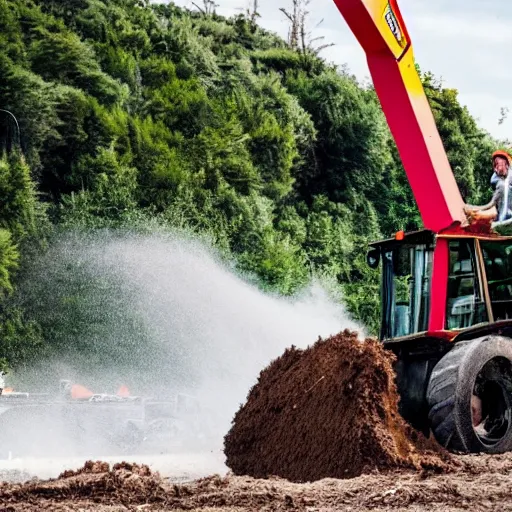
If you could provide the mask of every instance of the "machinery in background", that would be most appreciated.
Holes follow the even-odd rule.
[[[126,387],[122,386],[115,394],[95,393],[83,386],[67,380],[61,380],[55,393],[40,393],[18,392],[4,387],[0,395],[0,458],[32,456],[102,456],[127,454],[170,453],[184,449],[199,448],[208,437],[205,418],[199,402],[195,397],[181,393],[160,399],[131,395]]]

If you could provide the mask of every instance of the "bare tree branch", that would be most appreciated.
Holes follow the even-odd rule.
[[[498,124],[501,125],[507,119],[509,111],[509,108],[507,107],[501,107],[500,110],[500,117],[498,121]]]
[[[287,12],[284,8],[280,8],[279,10],[283,12],[288,18],[289,20],[293,22],[293,18],[292,15]]]
[[[193,4],[201,13],[205,14],[205,11],[194,2],[192,2],[192,6]]]
[[[292,0],[292,8],[291,12],[285,8],[278,9],[287,17],[290,22],[290,26],[288,36],[288,43],[291,48],[299,51],[304,54],[310,52],[317,55],[321,50],[334,45],[334,43],[324,44],[317,48],[314,47],[314,43],[325,39],[325,36],[311,37],[311,31],[308,31],[307,26],[310,13],[307,8],[311,0]],[[313,27],[316,29],[325,21],[322,19]]]
[[[204,15],[211,15],[215,13],[215,9],[220,5],[216,4],[214,0],[203,0],[203,3],[204,7],[202,8],[194,2],[191,3]]]

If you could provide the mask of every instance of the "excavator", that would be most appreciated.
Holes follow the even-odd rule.
[[[423,229],[413,232],[397,231],[393,237],[370,244],[366,261],[372,269],[381,268],[381,324],[379,337],[385,347],[396,355],[396,383],[400,398],[400,414],[416,429],[434,437],[438,443],[450,451],[466,453],[502,453],[512,450],[512,237],[499,234],[501,217],[471,215],[457,185],[415,64],[412,43],[396,0],[332,0],[366,54],[369,69],[377,95],[396,145],[423,223]]]
[[[114,393],[97,393],[85,386],[67,379],[60,379],[53,390],[38,393],[17,391],[6,386],[0,371],[0,460],[52,456],[62,457],[136,455],[174,453],[192,445],[200,448],[208,435],[205,419],[206,415],[198,400],[193,396],[179,392],[160,397],[133,395],[124,384]]]
[[[396,381],[400,399],[400,413],[413,427],[427,435],[433,434],[438,443],[450,451],[500,453],[512,450],[512,237],[500,235],[493,215],[470,215],[459,190],[416,68],[411,40],[396,0],[332,0],[366,54],[374,86],[398,150],[425,229],[413,232],[397,231],[394,237],[370,244],[367,258],[368,266],[381,269],[381,294],[382,312],[380,340],[396,357]],[[139,446],[155,429],[171,436],[176,421],[183,419],[178,406],[174,402],[132,397],[125,389],[113,395],[94,394],[62,380],[55,396],[12,392],[0,393],[0,430],[5,433],[10,425],[29,425],[35,434],[43,430],[42,421],[23,421],[28,406],[43,418],[60,419],[64,433],[72,432],[74,444],[85,445],[84,421],[89,421],[92,432],[118,446]],[[27,444],[32,435],[16,431],[13,438],[0,437],[0,453],[14,449],[32,454],[35,446]],[[52,422],[49,428],[61,446],[64,441]],[[41,445],[47,445],[50,440],[43,438]]]

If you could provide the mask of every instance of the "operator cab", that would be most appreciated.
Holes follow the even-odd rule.
[[[381,325],[380,338],[384,341],[431,331],[457,331],[502,320],[512,320],[512,237],[478,237],[437,235],[431,231],[425,230],[406,234],[399,232],[395,238],[373,243],[366,259],[370,267],[377,268],[382,262],[381,299]],[[445,305],[433,304],[434,300],[443,301]],[[433,307],[437,310],[431,319]],[[439,316],[439,307],[444,308]],[[436,246],[444,246],[439,251]]]
[[[430,286],[433,262],[434,236],[430,231],[412,233],[406,235],[398,233],[396,238],[372,244],[373,248],[369,251],[367,260],[370,267],[375,268],[382,262],[381,300],[381,339],[390,339],[427,331],[430,308]]]

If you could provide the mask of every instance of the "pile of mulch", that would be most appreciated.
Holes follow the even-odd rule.
[[[108,463],[99,461],[88,461],[83,467],[77,470],[63,472],[57,479],[42,481],[36,479],[22,484],[0,483],[0,503],[5,506],[22,502],[36,506],[40,506],[42,501],[49,501],[58,502],[66,500],[89,500],[97,503],[118,505],[123,504],[166,502],[167,498],[167,491],[164,487],[162,479],[158,473],[153,473],[148,466],[128,463],[124,462],[115,464],[111,468]]]
[[[320,339],[312,346],[304,350],[291,347],[262,371],[255,386],[250,390],[247,401],[235,415],[231,429],[225,437],[226,465],[237,475],[249,475],[256,478],[276,476],[295,482],[315,481],[324,478],[351,478],[374,470],[408,468],[432,471],[449,470],[452,464],[450,455],[412,431],[398,413],[398,398],[392,365],[395,356],[376,339],[359,340],[356,332],[346,331],[324,340]]]

